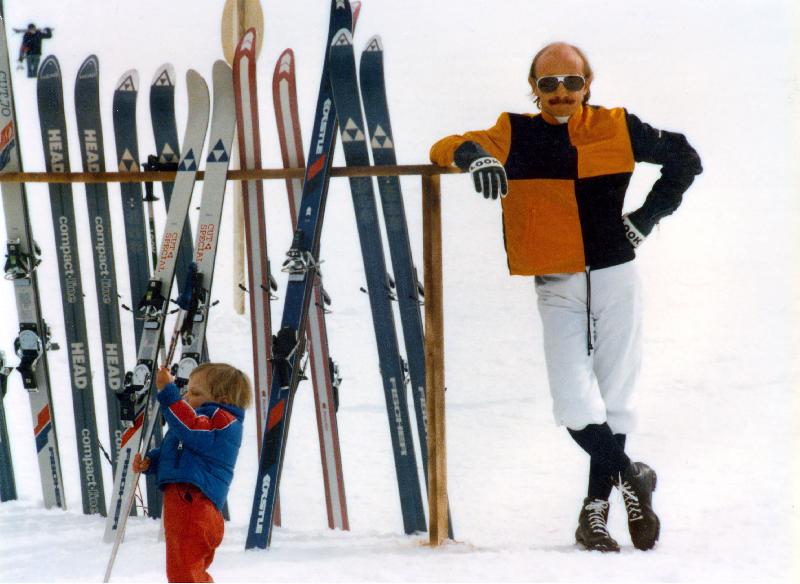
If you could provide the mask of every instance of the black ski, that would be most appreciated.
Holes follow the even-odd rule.
[[[144,218],[142,184],[137,182],[121,183],[121,189],[131,296],[131,303],[135,303],[146,296],[150,274],[147,230]],[[139,83],[138,73],[134,70],[129,70],[121,76],[114,93],[113,106],[113,118],[118,167],[120,172],[136,172],[140,171],[136,114],[136,105]],[[147,504],[152,517],[159,517],[162,504],[161,492],[153,475],[146,475]],[[136,306],[132,306],[136,346],[140,346],[144,320],[135,313]],[[156,445],[160,444],[162,435],[161,426],[157,425],[153,434]]]
[[[148,263],[149,256],[143,205],[142,185],[137,182],[120,183],[130,286],[130,301],[132,305],[145,295],[150,274]],[[136,70],[129,70],[122,75],[117,84],[113,99],[113,119],[118,168],[119,172],[136,172],[140,171],[136,119],[136,103],[139,82]],[[139,318],[134,318],[135,343],[138,347],[141,339],[143,320]]]
[[[85,514],[106,514],[98,434],[95,416],[92,377],[78,247],[76,224],[71,184],[49,183],[52,218],[59,263],[59,273],[75,423],[83,508]],[[53,173],[65,173],[70,171],[61,71],[57,59],[50,54],[40,65],[37,83],[37,98],[46,171]]]
[[[90,183],[85,186],[91,235],[100,330],[105,377],[107,409],[112,467],[115,463],[125,429],[120,420],[119,405],[116,394],[122,387],[124,371],[124,360],[118,298],[116,268],[113,245],[112,228],[107,185],[103,183]],[[86,59],[79,69],[75,86],[75,105],[83,170],[87,172],[105,172],[104,146],[99,101],[99,64],[96,56],[92,55]]]
[[[426,523],[408,410],[404,375],[395,328],[391,299],[393,295],[385,262],[372,177],[350,177],[350,183],[366,277],[385,395],[405,532],[426,531]],[[330,53],[330,72],[332,88],[338,114],[345,158],[348,166],[366,166],[370,164],[360,99],[351,34],[347,28],[337,31],[332,41]]]

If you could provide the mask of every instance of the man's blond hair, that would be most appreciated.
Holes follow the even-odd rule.
[[[202,375],[205,387],[215,401],[227,403],[245,409],[250,406],[252,398],[252,389],[250,381],[246,374],[231,365],[223,363],[209,363],[202,364],[193,370],[190,376]]]

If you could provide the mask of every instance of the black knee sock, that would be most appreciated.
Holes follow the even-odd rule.
[[[593,499],[597,499],[608,500],[614,485],[613,479],[614,471],[610,473],[606,465],[599,461],[593,455],[590,460],[590,466],[588,490],[588,496]],[[622,434],[614,434],[614,438],[624,454],[626,435]]]
[[[626,438],[624,434],[613,434],[607,423],[587,425],[584,429],[577,431],[567,428],[572,438],[591,456],[588,492],[589,498],[607,500],[613,487],[613,477],[619,474],[631,463],[624,451]]]

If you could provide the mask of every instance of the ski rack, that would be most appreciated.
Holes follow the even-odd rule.
[[[454,166],[443,167],[427,165],[368,166],[336,167],[331,169],[330,177],[374,176],[421,176],[422,188],[424,280],[425,360],[427,391],[428,465],[429,485],[428,492],[430,545],[438,546],[448,539],[448,509],[444,397],[444,338],[443,315],[441,174],[459,174],[464,172]],[[173,182],[177,173],[170,171],[141,171],[128,173],[114,172],[75,172],[67,173],[21,172],[0,174],[0,182],[25,183],[72,183]],[[229,170],[226,179],[235,181],[304,178],[305,168],[273,169]],[[204,180],[204,171],[197,171],[196,180]]]

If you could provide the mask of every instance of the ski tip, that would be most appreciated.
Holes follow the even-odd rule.
[[[249,27],[241,38],[237,46],[235,60],[242,53],[247,53],[255,55],[258,40],[257,35],[256,27]]]
[[[346,28],[342,28],[337,31],[333,36],[331,44],[331,47],[344,46],[352,45],[353,40],[351,31]]]
[[[190,103],[192,98],[191,96],[202,95],[207,102],[209,97],[209,95],[207,83],[200,73],[193,69],[188,69],[186,75],[186,84],[188,93],[190,97]]]
[[[294,54],[292,48],[286,48],[281,54],[276,63],[274,73],[274,77],[286,77],[292,74],[294,67]]]
[[[174,87],[176,78],[175,69],[171,63],[165,63],[158,68],[151,83],[151,87]]]
[[[215,61],[213,67],[212,72],[212,76],[215,82],[219,76],[226,76],[231,79],[232,84],[232,69],[225,60],[220,59]]]
[[[383,52],[382,40],[380,35],[375,35],[370,38],[363,52]]]
[[[120,77],[116,87],[116,91],[127,92],[138,92],[139,82],[138,72],[134,69],[131,70],[127,71]]]
[[[40,65],[37,79],[42,80],[61,76],[60,66],[57,58],[53,55],[48,55]]]
[[[77,75],[78,79],[86,79],[97,78],[99,74],[99,62],[97,56],[93,54],[86,58],[80,67]]]

